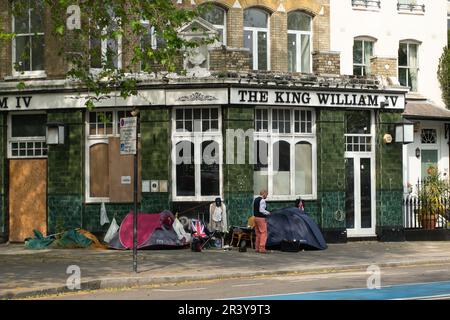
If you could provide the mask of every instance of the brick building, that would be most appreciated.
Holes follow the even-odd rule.
[[[0,47],[0,130],[1,140],[0,235],[13,241],[22,241],[34,227],[53,234],[60,223],[68,227],[81,227],[94,232],[104,232],[108,226],[100,226],[100,207],[103,202],[111,219],[114,215],[119,221],[132,209],[132,158],[119,155],[119,119],[128,115],[136,107],[140,112],[139,202],[142,212],[159,212],[166,209],[188,216],[207,215],[208,205],[217,197],[222,197],[227,205],[231,225],[243,225],[251,213],[252,199],[262,189],[268,189],[270,209],[291,206],[298,197],[305,200],[307,210],[321,228],[328,241],[347,241],[347,237],[376,237],[380,240],[404,240],[402,208],[402,144],[395,141],[395,126],[402,120],[408,88],[396,83],[397,63],[393,58],[375,57],[371,60],[371,72],[357,75],[341,75],[341,52],[332,50],[332,7],[328,0],[258,0],[176,1],[180,5],[187,6],[214,3],[211,11],[182,28],[179,33],[187,37],[197,37],[203,33],[218,35],[219,41],[180,58],[180,68],[186,69],[186,75],[161,73],[145,74],[135,70],[140,76],[139,94],[126,100],[114,97],[101,101],[94,111],[84,109],[85,93],[64,77],[68,66],[55,52],[57,47],[45,19],[46,11],[42,9],[43,22],[37,26],[27,25],[24,31],[10,29],[21,27],[11,16],[8,0],[0,0],[1,28],[18,33],[13,45]],[[67,133],[63,145],[46,145],[46,127],[47,123],[63,123]],[[249,133],[248,140],[233,150],[229,149],[239,132]],[[31,59],[21,60],[20,50],[31,49],[19,42],[23,40],[33,42]],[[127,66],[127,47],[124,38],[118,67]],[[178,163],[176,155],[193,160],[194,164]],[[244,162],[238,162],[238,151],[244,148]],[[17,90],[18,81],[25,81],[26,89]],[[208,152],[213,161],[208,162],[201,156]],[[248,157],[252,149],[257,151],[257,157]],[[30,10],[30,22],[37,11]],[[151,44],[157,46],[157,40],[151,39]]]

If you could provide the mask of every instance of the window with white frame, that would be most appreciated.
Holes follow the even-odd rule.
[[[312,109],[296,108],[256,108],[255,113],[254,162],[254,193],[258,194],[261,190],[268,190],[270,198],[275,200],[292,199],[299,196],[312,199],[316,197],[316,147],[315,124],[315,114]],[[265,127],[261,124],[266,122],[271,125]]]
[[[311,73],[311,54],[312,20],[311,16],[299,11],[295,11],[288,14],[288,72],[296,72]]]
[[[370,74],[370,60],[373,55],[374,41],[367,39],[358,39],[358,38],[354,40],[353,49],[353,75],[364,76]]]
[[[48,149],[46,143],[46,132],[47,114],[10,114],[10,124],[8,127],[9,134],[8,140],[9,158],[46,158]]]
[[[221,195],[221,184],[222,174],[221,170],[222,148],[222,135],[220,125],[220,109],[215,107],[200,107],[191,108],[187,107],[185,108],[175,108],[173,112],[172,157],[173,161],[173,197],[175,201],[211,201]]]
[[[398,11],[403,11],[403,12],[407,11],[412,12],[420,11],[421,12],[425,12],[425,3],[424,5],[423,1],[413,0],[398,0],[397,7]]]
[[[93,71],[105,68],[108,69],[120,69],[122,66],[122,36],[120,35],[114,38],[106,35],[112,35],[114,31],[119,28],[119,24],[116,18],[113,18],[111,24],[104,30],[98,30],[95,25],[95,21],[93,24],[90,40],[90,66]],[[112,11],[110,15],[113,15]]]
[[[21,12],[13,17],[13,32],[15,36],[13,40],[13,69],[14,73],[38,74],[44,73],[44,27],[43,23],[44,11],[44,6],[43,1],[29,0],[16,0],[14,3],[19,7]]]
[[[143,54],[143,58],[141,64],[141,71],[145,71],[150,70],[154,62],[152,59],[148,59],[148,54],[146,53],[150,50],[156,50],[165,46],[165,39],[157,35],[154,27],[150,25],[149,21],[143,20],[141,23],[145,30],[144,34],[141,38],[141,49]]]
[[[269,14],[265,11],[258,8],[252,8],[244,10],[244,47],[250,49],[252,56],[252,70],[270,70],[269,55]]]
[[[110,199],[110,173],[109,168],[110,158],[110,147],[109,149],[110,138],[114,138],[118,139],[120,136],[120,119],[132,116],[130,110],[101,110],[97,111],[87,112],[86,121],[86,128],[87,132],[86,147],[86,198],[87,202],[99,202],[103,201],[108,202]],[[118,158],[121,155],[117,154]]]
[[[412,42],[400,42],[398,54],[398,76],[400,84],[404,86],[409,87],[411,91],[416,92],[418,89],[418,54],[419,44]]]
[[[345,135],[345,152],[373,152],[373,147],[372,145],[373,141],[371,121],[371,113],[368,111],[355,111],[353,112],[347,112],[345,119],[346,134]]]
[[[218,39],[219,42],[224,45],[227,45],[227,30],[226,26],[227,18],[227,14],[225,9],[217,5],[211,4],[207,4],[207,9],[201,14],[202,18],[211,23],[219,32]]]

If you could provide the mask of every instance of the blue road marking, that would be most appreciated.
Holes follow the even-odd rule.
[[[287,294],[239,298],[243,300],[381,300],[404,299],[413,299],[448,296],[450,297],[450,281],[443,281],[441,282],[422,283],[412,284],[387,286],[380,289],[346,289],[331,291],[307,292]]]

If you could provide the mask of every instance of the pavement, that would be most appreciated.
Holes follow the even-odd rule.
[[[188,249],[172,250],[158,250],[138,251],[138,274],[132,273],[132,251],[125,251],[78,249],[57,249],[34,251],[26,249],[21,244],[7,245],[0,245],[0,299],[8,299],[71,292],[67,287],[66,282],[71,275],[67,270],[69,266],[79,266],[81,273],[81,290],[123,288],[212,280],[247,278],[262,276],[310,274],[323,274],[334,272],[366,271],[367,267],[374,264],[381,268],[386,267],[420,266],[446,264],[450,264],[450,242],[401,242],[383,243],[375,242],[352,242],[345,244],[330,244],[328,249],[323,251],[305,251],[297,253],[274,252],[266,255],[258,254],[250,249],[242,254],[235,248],[230,251],[211,249],[198,253]]]

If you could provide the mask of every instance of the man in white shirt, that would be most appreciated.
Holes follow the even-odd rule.
[[[265,189],[260,192],[260,196],[255,199],[253,205],[255,220],[256,241],[255,246],[255,251],[261,253],[267,253],[265,246],[267,239],[267,224],[266,219],[271,213],[267,209],[266,200],[268,193]]]

